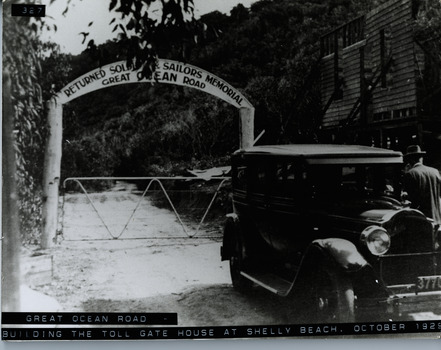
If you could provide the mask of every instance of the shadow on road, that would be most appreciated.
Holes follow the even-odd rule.
[[[117,300],[89,299],[82,304],[83,311],[92,312],[177,312],[179,325],[192,326],[263,325],[296,323],[292,316],[288,299],[281,298],[259,288],[247,295],[240,294],[230,285],[223,285],[198,286],[189,288],[178,294],[160,295],[143,299],[129,300],[131,299]]]

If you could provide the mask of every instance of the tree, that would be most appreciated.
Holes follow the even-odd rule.
[[[22,239],[26,242],[34,242],[38,236],[38,231],[40,216],[41,199],[39,193],[43,158],[40,151],[45,141],[45,122],[42,104],[42,90],[39,83],[41,71],[40,59],[41,45],[37,34],[43,23],[37,18],[5,16],[3,18],[3,70],[9,74],[11,82],[11,99],[14,117],[14,148],[16,153],[17,183],[19,198],[19,207]],[[3,13],[10,14],[12,2],[7,2],[3,4]]]
[[[109,11],[114,12],[115,16],[109,24],[113,26],[113,30],[117,35],[119,47],[125,54],[128,66],[136,70],[140,69],[142,73],[141,77],[149,79],[156,68],[158,54],[173,51],[179,52],[180,56],[185,58],[188,45],[199,40],[197,38],[204,35],[204,25],[194,18],[194,7],[193,0],[110,0]],[[87,52],[101,65],[106,58],[106,52],[96,46],[93,39],[87,43]],[[69,10],[72,0],[69,0],[65,12]]]
[[[38,150],[44,141],[44,130],[41,126],[42,121],[41,112],[41,89],[38,83],[39,68],[38,47],[39,43],[36,36],[41,21],[29,18],[13,18],[9,16],[3,16],[3,119],[2,162],[3,166],[2,215],[2,233],[5,239],[2,245],[3,264],[2,269],[2,279],[4,288],[2,293],[3,311],[18,311],[20,306],[19,292],[20,280],[20,262],[19,258],[21,238],[32,237],[35,233],[33,224],[38,223],[40,202],[37,196],[39,167],[36,162],[28,161],[38,159]],[[3,4],[3,11],[10,14],[11,2]]]

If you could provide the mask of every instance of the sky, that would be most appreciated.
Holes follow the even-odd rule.
[[[96,44],[101,44],[114,38],[116,34],[111,32],[115,24],[109,25],[114,15],[108,11],[109,4],[110,0],[72,0],[69,10],[64,17],[62,14],[66,7],[66,0],[57,0],[51,5],[47,5],[46,10],[46,18],[49,24],[55,24],[58,30],[54,33],[53,31],[44,33],[41,39],[55,42],[59,44],[62,52],[74,54],[79,54],[86,48],[86,44],[89,40],[93,39]],[[196,18],[206,13],[217,10],[228,15],[232,8],[240,3],[247,7],[257,0],[194,0]],[[84,36],[79,32],[88,32],[86,43],[82,43]],[[50,0],[45,0],[41,2],[48,4]],[[90,22],[94,23],[89,27]]]

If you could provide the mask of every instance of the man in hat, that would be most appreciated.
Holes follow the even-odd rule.
[[[404,176],[404,189],[408,194],[408,198],[411,202],[411,207],[419,210],[438,223],[441,224],[441,177],[440,173],[437,169],[424,165],[423,164],[423,157],[426,152],[422,151],[419,145],[412,145],[407,148],[407,151],[404,157],[408,169]]]

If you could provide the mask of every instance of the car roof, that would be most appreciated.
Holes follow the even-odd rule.
[[[372,147],[355,145],[319,144],[287,144],[283,145],[270,145],[254,146],[249,148],[236,151],[235,154],[247,156],[276,156],[300,158],[304,159],[307,163],[314,164],[338,164],[342,163],[346,164],[351,163],[357,164],[368,163],[402,163],[402,153],[397,151]]]

